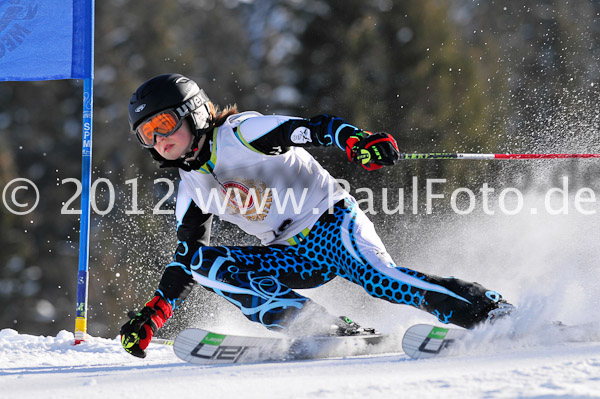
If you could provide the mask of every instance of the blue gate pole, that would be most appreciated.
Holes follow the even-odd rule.
[[[86,339],[87,327],[89,249],[90,211],[90,200],[92,153],[93,100],[94,39],[94,28],[95,0],[74,0],[74,4],[79,21],[83,21],[78,30],[75,38],[83,49],[83,65],[78,65],[78,68],[83,68],[83,78],[84,85],[83,89],[82,154],[82,174],[81,183],[82,187],[81,202],[79,257],[75,329],[74,334],[75,344],[79,344]]]
[[[75,331],[75,344],[78,344],[85,340],[87,328],[88,273],[89,259],[89,238],[90,216],[90,197],[91,175],[92,153],[92,132],[93,110],[93,78],[84,79],[83,102],[83,122],[82,145],[82,183],[80,230],[79,255],[79,265],[77,285],[77,297]]]

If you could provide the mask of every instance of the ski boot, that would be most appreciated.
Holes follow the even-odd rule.
[[[514,306],[505,301],[499,293],[489,290],[477,283],[473,283],[450,277],[446,278],[434,276],[429,276],[426,281],[446,288],[450,293],[439,291],[425,291],[419,307],[424,310],[436,316],[441,323],[451,323],[467,329],[471,329],[483,323],[494,321],[511,313]]]
[[[510,315],[516,308],[511,304],[502,299],[497,303],[497,307],[489,311],[487,318],[486,323],[492,324],[499,320],[499,319],[504,318]]]

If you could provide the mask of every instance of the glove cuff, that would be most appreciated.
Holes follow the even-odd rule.
[[[356,129],[352,135],[346,140],[346,152],[348,159],[352,162],[356,162],[355,158],[357,154],[357,150],[355,147],[357,143],[366,138],[372,135],[372,132]]]
[[[347,139],[346,144],[346,152],[348,159],[350,162],[354,162],[355,152],[353,151],[354,147],[359,140],[359,138],[355,136],[352,136]]]
[[[171,305],[161,296],[158,295],[148,302],[147,302],[145,306],[155,310],[156,311],[151,317],[152,322],[155,324],[156,329],[160,329],[164,324],[173,314],[173,309]]]

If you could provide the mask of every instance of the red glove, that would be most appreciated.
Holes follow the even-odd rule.
[[[131,312],[127,315],[132,319],[123,325],[120,330],[122,345],[126,351],[137,357],[144,358],[146,354],[145,350],[148,346],[154,334],[159,329],[163,326],[167,319],[171,317],[173,313],[172,306],[163,298],[157,295],[151,300],[146,305],[141,311],[137,313]]]
[[[399,156],[399,152],[397,144],[395,140],[390,134],[381,132],[373,134],[365,131],[361,131],[356,135],[350,136],[346,142],[346,152],[350,161],[361,164],[364,168],[370,171],[379,169],[384,165],[394,165],[398,160]]]

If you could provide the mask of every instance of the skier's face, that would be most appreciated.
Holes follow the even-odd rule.
[[[168,160],[175,160],[180,158],[191,150],[192,140],[193,142],[193,136],[190,130],[189,122],[185,119],[177,131],[168,137],[156,136],[156,142],[154,149],[164,158]]]

